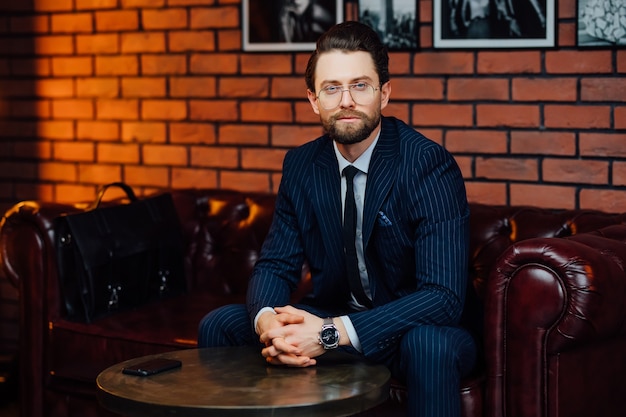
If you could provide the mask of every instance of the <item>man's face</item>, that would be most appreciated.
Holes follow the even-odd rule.
[[[315,93],[308,91],[308,97],[315,113],[319,115],[324,129],[332,139],[341,144],[351,144],[360,142],[369,138],[380,123],[381,111],[388,103],[390,87],[388,82],[379,88],[379,79],[372,59],[369,53],[363,51],[351,52],[332,51],[320,54],[315,71]],[[328,86],[337,86],[346,90],[348,85],[354,83],[367,83],[376,89],[373,101],[367,105],[357,104],[353,99],[348,91],[343,92],[338,107],[331,109],[325,109],[316,97],[322,89]]]

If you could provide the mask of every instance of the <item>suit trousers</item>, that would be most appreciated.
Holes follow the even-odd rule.
[[[397,349],[382,362],[390,369],[392,376],[406,384],[408,393],[407,417],[460,417],[460,378],[470,372],[475,361],[476,351],[475,344],[470,334],[463,328],[427,325],[423,325],[414,328],[406,333],[402,338]],[[224,306],[207,314],[199,324],[198,347],[236,346],[245,345],[258,346],[260,351],[262,345],[254,330],[244,304]],[[329,313],[306,306],[295,305],[320,317],[337,316],[336,312]],[[359,354],[354,349],[350,348],[349,353]]]

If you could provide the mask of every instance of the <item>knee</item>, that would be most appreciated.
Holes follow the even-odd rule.
[[[240,344],[234,339],[245,337],[250,331],[250,326],[245,306],[241,305],[227,305],[211,311],[201,319],[198,329],[198,347],[224,346],[236,344]]]
[[[402,352],[409,352],[411,356],[418,356],[420,361],[426,360],[434,362],[445,363],[455,363],[461,359],[467,359],[473,356],[475,353],[474,343],[470,335],[464,329],[438,326],[418,326],[407,333],[402,340]]]

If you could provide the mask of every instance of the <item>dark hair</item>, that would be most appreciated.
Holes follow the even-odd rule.
[[[389,60],[386,46],[382,43],[376,32],[366,24],[354,21],[347,21],[336,25],[332,27],[318,38],[316,45],[316,49],[312,54],[309,59],[305,74],[305,81],[308,89],[314,92],[315,88],[314,78],[316,66],[320,55],[325,52],[336,50],[347,52],[364,51],[369,53],[373,60],[381,85],[389,81],[389,73],[388,64]]]

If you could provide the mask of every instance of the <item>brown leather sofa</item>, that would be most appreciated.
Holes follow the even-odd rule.
[[[465,324],[475,332],[481,345],[481,355],[474,374],[462,382],[463,416],[516,417],[623,416],[626,411],[626,234],[626,216],[583,210],[560,211],[527,207],[501,207],[471,204],[471,244]],[[247,280],[272,217],[274,195],[208,190],[177,190],[172,193],[181,221],[186,247],[185,261],[189,290],[187,294],[116,314],[89,324],[66,321],[59,292],[55,257],[53,219],[62,213],[80,211],[82,206],[30,201],[17,204],[6,213],[0,228],[0,252],[3,271],[20,292],[20,388],[22,417],[61,416],[109,416],[95,401],[95,376],[106,367],[129,358],[195,346],[198,322],[205,313],[222,304],[243,301]],[[392,400],[369,412],[369,416],[401,415],[404,396],[401,385],[392,386]],[[303,292],[306,288],[306,273],[303,277]]]

